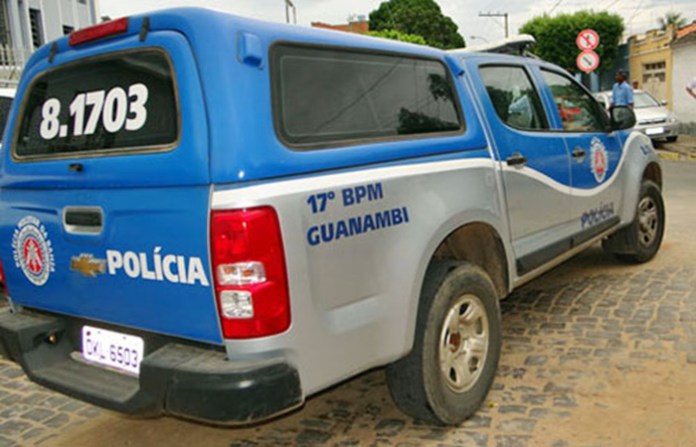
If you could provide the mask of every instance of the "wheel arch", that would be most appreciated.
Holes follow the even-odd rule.
[[[408,354],[413,349],[418,313],[421,307],[421,296],[434,262],[456,261],[451,265],[456,266],[456,262],[469,262],[480,267],[489,274],[500,299],[507,296],[512,289],[511,274],[514,274],[514,258],[509,242],[503,237],[509,232],[503,216],[480,210],[476,212],[470,211],[454,216],[433,232],[424,250],[414,279],[408,303],[409,308],[407,320],[403,322],[404,335],[402,349],[391,361],[397,360]]]
[[[661,190],[663,183],[663,176],[659,158],[648,137],[638,132],[633,131],[629,136],[624,145],[625,158],[620,175],[623,177],[622,187],[623,189],[620,215],[622,227],[629,225],[634,219],[641,185],[646,180],[654,181]]]
[[[468,262],[481,268],[488,274],[493,283],[500,298],[504,298],[510,292],[510,279],[508,261],[504,244],[501,237],[494,227],[484,222],[473,222],[460,226],[449,233],[438,245],[431,257],[429,263],[440,261],[457,261]]]
[[[657,184],[661,191],[663,187],[662,178],[662,171],[660,165],[656,162],[652,160],[645,168],[642,176],[642,180],[649,180]]]

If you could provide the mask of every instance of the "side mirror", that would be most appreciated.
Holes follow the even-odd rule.
[[[636,118],[635,114],[631,108],[624,106],[615,106],[610,110],[611,128],[613,130],[619,130],[630,129],[636,125]]]
[[[664,100],[659,103],[663,106],[666,106],[670,103],[666,100]]]

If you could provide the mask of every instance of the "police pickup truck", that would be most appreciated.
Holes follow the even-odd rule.
[[[387,40],[258,21],[200,9],[174,9],[107,22],[74,32],[38,49],[25,66],[0,153],[0,256],[10,307],[0,315],[0,351],[15,362],[38,384],[104,407],[131,414],[167,414],[222,424],[255,422],[301,406],[306,397],[371,368],[386,366],[387,382],[396,404],[412,417],[454,425],[475,413],[491,386],[501,349],[500,300],[519,286],[600,240],[607,252],[629,262],[648,262],[660,247],[664,225],[661,168],[649,138],[630,130],[636,117],[626,108],[605,112],[588,91],[559,67],[530,58],[440,50]]]

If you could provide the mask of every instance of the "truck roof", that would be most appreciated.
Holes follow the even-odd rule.
[[[148,18],[150,31],[169,29],[179,30],[188,37],[192,45],[198,53],[203,47],[210,49],[224,45],[224,39],[219,38],[232,30],[253,33],[266,42],[289,40],[329,46],[351,46],[389,52],[401,52],[433,58],[442,59],[452,56],[456,59],[483,59],[487,61],[504,63],[524,61],[557,68],[556,66],[539,60],[518,56],[495,53],[474,52],[461,49],[447,51],[427,46],[339,31],[280,23],[248,18],[228,13],[200,7],[183,7],[159,10],[147,13],[129,16],[131,23],[125,35],[139,34],[144,18]],[[53,50],[57,54],[80,50],[82,46],[76,50],[69,45],[67,35],[44,45],[35,52],[27,63],[27,68],[37,61],[48,57]],[[85,44],[84,48],[97,43]]]
[[[265,41],[289,40],[310,42],[321,45],[352,46],[392,52],[405,52],[430,57],[442,58],[445,52],[435,48],[392,40],[338,31],[272,22],[244,17],[228,13],[200,7],[183,7],[165,9],[129,16],[130,23],[128,31],[122,35],[139,34],[144,18],[148,18],[150,31],[169,29],[179,30],[188,37],[194,47],[201,45],[212,47],[220,46],[224,41],[219,37],[228,34],[234,39],[237,31],[247,31],[256,35]],[[28,66],[36,60],[48,57],[54,44],[56,55],[75,50],[68,44],[68,36],[64,36],[47,43],[37,50],[30,59]],[[99,43],[95,42],[79,46],[86,47]],[[233,29],[235,33],[228,33]]]
[[[386,52],[439,60],[456,76],[462,69],[456,57],[446,51],[430,47],[336,31],[257,20],[197,7],[187,7],[161,10],[129,17],[126,31],[113,38],[105,38],[71,46],[66,36],[42,46],[32,56],[26,66],[18,90],[18,96],[22,96],[32,80],[49,69],[99,54],[132,48],[137,38],[147,47],[149,33],[174,32],[185,37],[195,57],[198,80],[207,112],[207,146],[210,152],[210,179],[216,184],[252,181],[345,168],[359,164],[390,161],[419,155],[438,154],[446,151],[436,145],[461,148],[463,137],[471,148],[483,148],[486,143],[475,115],[464,117],[468,128],[466,137],[459,135],[434,139],[426,153],[415,147],[423,144],[408,140],[388,142],[388,150],[375,151],[372,143],[357,144],[350,148],[335,148],[330,151],[307,151],[289,150],[274,134],[270,81],[271,77],[270,48],[279,43],[294,43],[330,48],[351,48],[379,52]],[[259,65],[251,66],[242,61],[240,49],[249,42]],[[465,114],[471,113],[470,108],[464,107]]]
[[[477,60],[486,63],[522,63],[535,65],[556,70],[563,70],[556,65],[543,60],[531,57],[520,56],[496,53],[482,52],[474,52],[461,49],[447,51],[450,55],[462,60]]]

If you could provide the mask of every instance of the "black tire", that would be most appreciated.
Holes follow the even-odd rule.
[[[493,284],[487,274],[479,267],[466,263],[442,262],[431,265],[427,272],[421,294],[413,349],[407,356],[387,367],[386,376],[391,396],[400,409],[413,418],[443,425],[456,425],[471,417],[483,402],[493,382],[501,350],[501,321],[499,301]],[[443,332],[444,324],[450,313],[462,299],[471,299],[470,297],[479,298],[477,304],[468,304],[485,315],[488,332],[486,352],[477,359],[474,355],[466,364],[466,369],[476,378],[467,389],[455,391],[440,368],[440,345],[443,334],[447,338],[446,349],[450,349],[450,342],[456,337],[457,348],[470,345],[469,339],[475,337],[479,329],[470,337],[463,337],[459,331],[454,336],[449,331]],[[458,316],[457,321],[461,324],[462,309],[466,303],[453,314]],[[484,328],[484,322],[481,318],[474,326]],[[470,367],[472,359],[476,364],[472,373]],[[460,358],[455,354],[451,358]]]
[[[676,136],[671,136],[666,138],[667,142],[669,143],[673,143],[677,141],[678,139],[678,135]]]
[[[652,181],[646,180],[641,185],[634,221],[628,226],[620,230],[603,242],[603,248],[614,255],[620,261],[628,263],[643,263],[651,260],[659,250],[664,235],[665,219],[665,210],[664,203],[659,186]],[[641,226],[641,216],[645,214],[649,210],[655,210],[655,220],[650,219],[651,224]],[[648,227],[653,229],[654,233],[647,231]],[[651,233],[653,237],[648,237]]]

